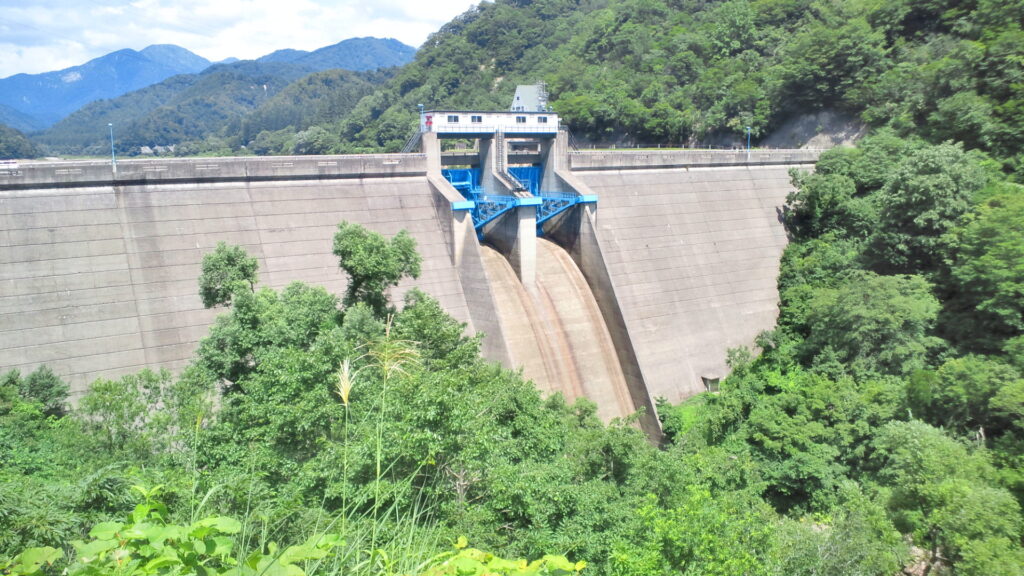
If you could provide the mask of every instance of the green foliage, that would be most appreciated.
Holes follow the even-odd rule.
[[[80,401],[77,413],[86,428],[101,436],[104,447],[110,452],[122,452],[126,455],[145,455],[158,448],[161,442],[167,440],[166,429],[171,423],[167,418],[168,414],[155,411],[168,395],[172,377],[171,373],[165,369],[155,372],[146,369],[136,374],[126,375],[117,380],[99,379],[90,384],[89,389]]]
[[[834,4],[832,9],[824,9],[806,20],[792,39],[785,44],[781,65],[783,86],[782,93],[796,103],[807,106],[818,107],[833,103],[849,104],[858,100],[865,84],[874,80],[887,66],[886,58],[888,50],[883,32],[870,24],[863,12],[863,3]]]
[[[640,523],[638,527],[647,534],[639,539],[644,543],[638,547],[619,544],[611,557],[610,574],[617,576],[663,574],[704,574],[720,576],[739,574],[767,574],[766,561],[771,551],[772,514],[761,504],[747,502],[740,498],[713,498],[709,490],[691,485],[681,496],[679,504],[667,509],[649,503],[639,511]]]
[[[915,379],[921,383],[919,393],[924,401],[918,403],[916,412],[937,425],[942,425],[959,432],[977,432],[983,428],[983,434],[998,434],[1004,429],[996,419],[993,410],[998,410],[1004,419],[1014,413],[1013,391],[1020,387],[1020,375],[1014,368],[998,361],[977,356],[949,359],[933,374],[915,374]],[[1003,392],[996,407],[991,406],[996,396]]]
[[[253,257],[249,256],[241,246],[230,246],[223,242],[219,242],[213,252],[204,255],[202,263],[202,272],[199,278],[199,292],[205,308],[210,308],[220,305],[230,305],[233,295],[240,290],[254,292],[257,279],[258,261]]]
[[[66,403],[69,392],[69,385],[64,382],[47,366],[41,366],[23,378],[18,370],[12,370],[0,377],[0,412],[5,411],[5,404],[14,401],[14,394],[18,395],[22,401],[37,403],[44,414],[51,416],[60,416],[66,413]]]
[[[1020,296],[1024,286],[1024,197],[1019,189],[1010,194],[1000,195],[989,200],[977,210],[971,219],[957,234],[958,249],[951,267],[951,321],[957,325],[957,330],[950,333],[958,340],[983,351],[998,351],[1004,339],[1018,336],[1024,333],[1024,305]]]
[[[848,273],[836,288],[818,290],[809,301],[805,328],[807,336],[800,349],[801,356],[827,373],[839,374],[847,372],[859,376],[877,374],[906,375],[927,365],[929,354],[940,344],[939,340],[929,335],[939,311],[939,303],[931,293],[931,287],[923,278],[916,276],[880,276],[864,270]]]
[[[0,568],[4,573],[13,576],[30,576],[41,573],[43,568],[51,566],[63,557],[63,551],[50,547],[40,547],[38,548],[30,548],[20,553],[5,565],[0,564]]]
[[[168,508],[155,499],[161,487],[149,490],[135,486],[136,490],[145,497],[145,501],[136,506],[125,522],[110,521],[97,524],[88,531],[89,540],[75,540],[70,543],[75,549],[74,559],[66,569],[66,574],[78,576],[94,576],[114,574],[136,576],[191,573],[196,574],[242,576],[249,575],[304,576],[303,565],[318,564],[343,542],[338,534],[320,534],[304,543],[281,549],[273,542],[252,551],[240,550],[238,536],[244,525],[232,517],[210,516],[186,525],[170,523]],[[51,548],[34,548],[19,554],[8,569],[11,576],[33,576],[42,572],[43,565],[51,565],[63,556],[62,551]]]
[[[24,134],[13,128],[0,123],[0,160],[15,159],[30,159],[39,157],[41,155],[38,149]]]
[[[847,481],[841,489],[841,500],[831,513],[815,519],[784,520],[779,527],[778,545],[780,552],[773,568],[774,573],[796,576],[813,576],[833,574],[898,574],[909,558],[907,547],[883,507],[859,491],[855,484]]]
[[[455,546],[458,551],[440,555],[431,560],[431,565],[420,572],[420,576],[569,576],[580,573],[586,566],[585,562],[572,563],[563,556],[547,555],[532,562],[525,560],[507,560],[477,549],[465,547],[469,544],[464,537],[460,537]]]
[[[939,550],[956,561],[965,550],[985,545],[985,540],[1004,538],[1014,541],[1020,538],[1021,525],[1020,506],[1009,493],[990,484],[991,470],[987,455],[981,450],[972,450],[947,436],[940,430],[917,421],[888,424],[878,432],[873,459],[879,467],[878,478],[889,489],[888,505],[899,528],[913,533],[918,540],[927,545],[934,560]],[[1010,557],[1020,552],[1008,550]]]
[[[972,196],[986,184],[988,178],[975,157],[964,152],[961,145],[943,144],[936,146],[923,148],[912,153],[896,168],[878,197],[879,207],[879,225],[873,242],[872,256],[876,269],[907,273],[930,272],[936,269],[950,252],[948,232],[952,231],[969,209]]]
[[[244,118],[239,127],[241,141],[253,149],[252,141],[257,140],[259,134],[284,130],[287,137],[314,126],[322,125],[341,117],[350,111],[361,98],[372,92],[379,79],[387,76],[354,73],[343,70],[328,70],[304,77],[287,86]],[[285,152],[280,149],[268,149],[261,153]]]
[[[422,259],[416,251],[416,242],[404,229],[389,240],[378,233],[370,231],[357,224],[341,222],[334,237],[333,253],[339,258],[339,265],[348,275],[348,284],[343,302],[347,307],[361,301],[370,306],[379,317],[383,317],[390,309],[386,292],[390,286],[396,286],[403,277],[418,278]]]
[[[812,238],[830,233],[835,233],[840,236],[862,238],[873,228],[876,215],[873,206],[864,198],[855,198],[857,191],[854,180],[844,175],[824,174],[819,173],[807,174],[795,173],[794,180],[796,191],[787,196],[786,217],[787,228],[796,236],[802,238]]]

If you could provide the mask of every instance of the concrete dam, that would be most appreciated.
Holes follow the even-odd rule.
[[[219,310],[204,310],[196,288],[202,257],[221,241],[241,245],[260,262],[260,285],[281,288],[296,280],[319,285],[341,295],[346,279],[330,249],[338,221],[349,220],[390,236],[405,228],[416,238],[423,261],[421,278],[401,284],[391,295],[396,302],[414,284],[433,296],[471,332],[483,332],[485,356],[519,369],[543,391],[593,399],[606,420],[644,409],[643,428],[655,430],[654,403],[659,396],[675,402],[699,392],[726,373],[725,354],[728,347],[751,345],[756,334],[773,326],[777,313],[776,274],[786,239],[779,215],[790,186],[788,169],[813,165],[818,152],[805,150],[707,151],[570,151],[563,132],[538,134],[478,133],[471,149],[442,151],[445,133],[423,132],[420,153],[345,156],[128,160],[111,162],[31,162],[0,172],[0,369],[29,371],[45,363],[70,382],[76,397],[97,377],[115,377],[147,367],[182,370]],[[538,182],[525,184],[516,167],[533,167]],[[478,182],[465,183],[452,174],[458,170],[474,170]]]

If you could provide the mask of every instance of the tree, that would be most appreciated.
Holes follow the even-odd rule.
[[[348,284],[343,302],[346,307],[364,301],[382,318],[391,309],[386,292],[390,286],[396,286],[403,277],[418,278],[422,259],[416,251],[416,242],[404,229],[389,241],[378,233],[368,230],[361,225],[342,221],[334,238],[333,252],[339,259],[339,266],[348,274]]]
[[[810,174],[795,172],[792,175],[796,190],[787,196],[785,216],[787,229],[798,238],[812,238],[832,232],[841,237],[865,237],[873,227],[876,217],[872,206],[864,198],[856,198],[857,189],[853,180],[845,175],[816,173]]]
[[[87,427],[103,438],[103,446],[111,453],[124,452],[141,457],[148,457],[161,441],[168,441],[166,426],[168,414],[160,408],[164,396],[173,376],[166,369],[156,372],[146,369],[138,373],[126,375],[116,380],[99,379],[90,384],[88,391],[81,399],[77,413]]]
[[[878,467],[877,478],[888,491],[888,506],[898,528],[914,535],[916,542],[927,548],[932,562],[937,561],[940,555],[958,562],[970,551],[975,562],[980,561],[981,546],[990,547],[993,539],[1005,539],[1013,542],[1006,551],[1008,557],[1019,556],[1021,527],[1020,505],[1007,491],[994,486],[990,480],[992,473],[986,452],[979,450],[970,450],[938,429],[919,421],[889,423],[880,430],[874,444],[873,460]]]
[[[688,486],[677,499],[679,503],[669,508],[649,502],[639,510],[640,523],[631,543],[620,543],[613,552],[611,560],[611,573],[617,576],[637,576],[655,574],[672,574],[722,576],[742,574],[751,576],[768,574],[767,565],[772,549],[773,514],[762,503],[737,494],[716,498],[704,486]]]
[[[852,481],[843,482],[840,495],[842,500],[827,513],[813,518],[805,517],[799,520],[782,519],[776,533],[778,557],[772,574],[790,576],[871,575],[897,575],[909,558],[908,547],[881,505],[862,493],[859,486]]]
[[[220,305],[226,306],[230,305],[235,295],[241,290],[254,291],[257,280],[258,260],[252,257],[240,246],[229,245],[220,241],[215,250],[205,255],[202,262],[202,271],[199,281],[199,292],[205,307],[210,308]]]
[[[0,379],[0,386],[7,387],[17,392],[23,400],[35,402],[41,405],[44,414],[51,416],[64,416],[67,408],[66,403],[70,388],[68,384],[63,381],[45,364],[23,378],[18,370],[11,370]]]
[[[338,137],[319,126],[313,126],[306,130],[301,131],[295,134],[291,152],[297,155],[312,155],[325,154],[329,152],[338,145]]]
[[[984,204],[960,232],[958,249],[951,267],[950,306],[958,329],[953,336],[975,348],[987,351],[1000,350],[1003,340],[1024,334],[1024,232],[1024,194],[1017,188],[1016,192],[996,196]]]
[[[236,383],[259,368],[264,356],[278,347],[307,348],[322,334],[336,328],[340,319],[337,298],[322,287],[314,287],[296,281],[280,292],[267,288],[261,289],[254,294],[238,299],[229,313],[219,316],[210,330],[209,335],[200,342],[195,361],[203,376],[232,383]]]
[[[879,196],[879,221],[871,252],[874,268],[878,270],[907,273],[936,271],[950,251],[950,239],[946,235],[956,227],[962,216],[968,212],[973,194],[986,184],[987,176],[974,155],[964,152],[962,144],[944,144],[926,147],[911,153],[899,166]]]
[[[998,361],[978,356],[967,356],[948,360],[936,372],[934,378],[928,379],[923,375],[915,375],[921,381],[930,380],[930,404],[919,407],[922,415],[927,415],[932,423],[960,432],[978,432],[979,428],[984,428],[984,434],[991,435],[999,434],[1001,428],[993,419],[991,403],[1001,390],[1021,381],[1020,375],[1013,367]]]
[[[849,272],[837,289],[818,290],[809,302],[806,323],[807,338],[801,347],[801,354],[805,360],[819,362],[832,356],[856,375],[884,374],[907,375],[925,366],[929,355],[941,342],[929,333],[935,323],[940,305],[931,292],[931,285],[920,276],[880,276],[868,271]]]
[[[19,131],[2,124],[0,124],[0,160],[9,159],[28,159],[40,157],[39,149]]]

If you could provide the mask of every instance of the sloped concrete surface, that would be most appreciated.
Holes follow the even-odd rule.
[[[570,402],[580,397],[586,397],[598,404],[598,415],[605,421],[629,415],[635,411],[612,340],[596,301],[583,275],[566,252],[550,241],[537,239],[537,274],[534,284],[524,286],[506,259],[497,250],[483,246],[485,268],[496,300],[498,314],[512,366],[523,369],[524,376],[531,380],[546,394],[561,392]]]
[[[781,218],[781,207],[792,188],[786,165],[665,169],[589,170],[574,174],[600,197],[596,217],[597,239],[650,396],[679,401],[704,390],[703,378],[718,378],[727,374],[726,351],[733,346],[752,346],[757,334],[773,326],[778,314],[777,274],[780,258],[787,241]]]
[[[425,175],[320,180],[144,184],[0,191],[0,369],[31,370],[44,363],[69,380],[77,397],[96,376],[113,377],[147,367],[183,368],[219,310],[203,310],[197,283],[202,257],[221,241],[242,245],[260,261],[260,285],[279,289],[296,280],[323,286],[334,294],[342,294],[347,283],[330,248],[339,221],[357,222],[389,236],[405,228],[416,238],[423,262],[421,279],[401,285],[391,296],[399,302],[408,286],[416,285],[432,295],[458,320],[469,321],[466,301]]]

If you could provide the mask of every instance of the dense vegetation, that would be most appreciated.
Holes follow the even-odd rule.
[[[958,144],[930,145],[882,131],[863,141],[856,149],[837,149],[823,154],[813,175],[797,175],[798,191],[790,196],[785,219],[794,240],[784,255],[779,281],[782,311],[777,328],[759,337],[763,353],[755,362],[745,350],[732,353],[734,371],[718,395],[702,395],[667,411],[666,430],[697,453],[714,446],[756,471],[757,490],[777,511],[827,516],[851,486],[885,512],[892,527],[912,537],[923,562],[954,565],[957,574],[1020,574],[1024,565],[1020,544],[1024,495],[1024,384],[1020,351],[1024,336],[1020,283],[1024,281],[1022,187],[1004,181],[995,162]]]
[[[821,109],[841,109],[860,115],[874,126],[891,125],[902,135],[917,134],[934,142],[952,138],[989,151],[1019,167],[1024,131],[1020,114],[1024,8],[1018,0],[988,0],[960,2],[770,0],[711,2],[687,0],[547,0],[528,2],[508,0],[482,4],[443,27],[385,89],[365,100],[339,127],[343,141],[355,147],[396,148],[412,125],[417,102],[430,107],[507,107],[515,83],[547,80],[554,106],[578,135],[601,140],[665,144],[695,142],[725,136],[738,140],[747,125],[756,137],[766,135],[787,117]]]
[[[7,159],[25,159],[40,157],[39,149],[22,133],[10,127],[0,124],[0,160]]]

